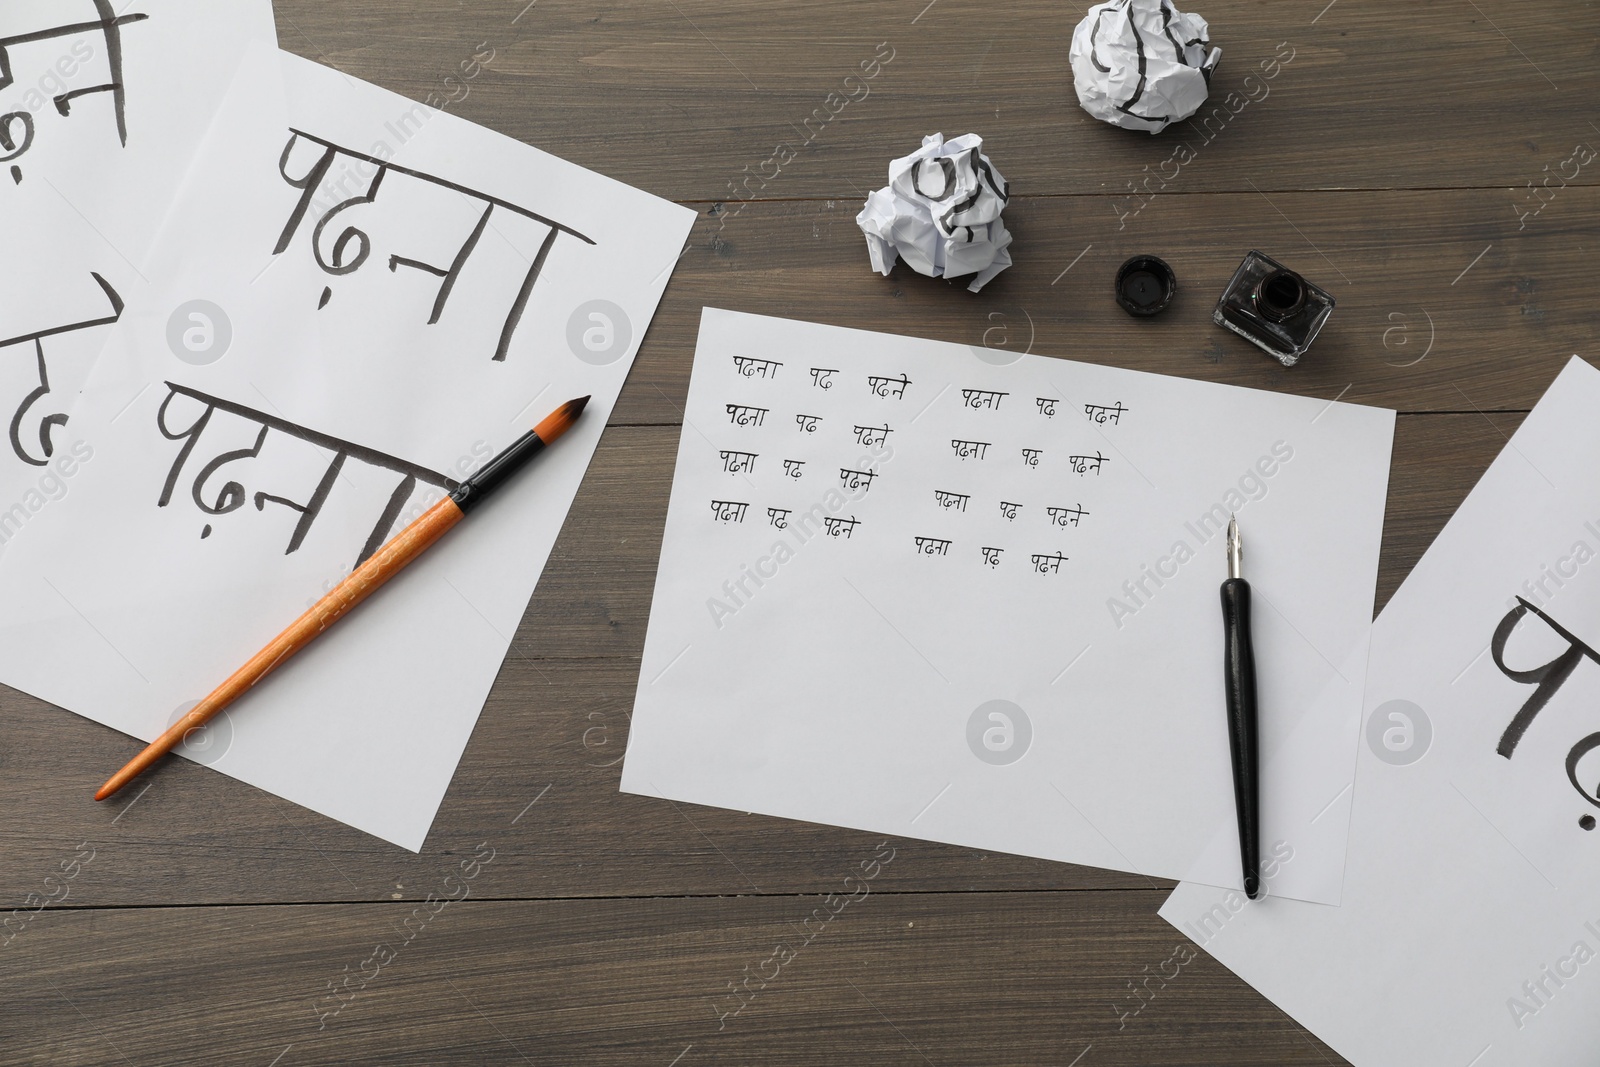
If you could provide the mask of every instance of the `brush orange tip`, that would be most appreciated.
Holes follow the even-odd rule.
[[[591,397],[587,395],[568,402],[549,415],[536,426],[534,432],[547,445],[551,444],[568,430],[584,410]]]

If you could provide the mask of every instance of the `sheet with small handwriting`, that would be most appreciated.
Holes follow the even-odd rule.
[[[142,739],[155,737],[409,520],[565,400],[594,395],[578,425],[525,474],[393,582],[186,743],[185,754],[244,781],[412,850],[419,850],[693,222],[693,212],[320,65],[261,46],[248,52],[146,269],[149,288],[129,306],[73,413],[62,494],[26,519],[0,566],[0,680]]]
[[[1162,916],[1359,1067],[1563,1067],[1593,1064],[1600,1044],[1600,907],[1593,890],[1600,864],[1600,535],[1600,371],[1575,356],[1509,441],[1374,624],[1343,899],[1338,909],[1273,899],[1254,904],[1207,886],[1182,884],[1164,904]]]
[[[1227,576],[1223,530],[1237,512],[1256,601],[1254,631],[1262,705],[1263,815],[1267,842],[1289,841],[1304,859],[1281,883],[1285,892],[1313,900],[1337,900],[1366,633],[1370,624],[1393,428],[1393,412],[1030,355],[1015,361],[986,349],[708,309],[703,314],[623,776],[627,792],[1226,886],[1242,884],[1225,720],[1220,582]]]
[[[6,221],[5,255],[0,258],[0,421],[0,546],[13,538],[21,522],[62,490],[70,409],[123,309],[143,282],[142,264],[245,51],[253,43],[276,43],[272,8],[268,0],[137,0],[115,5],[109,0],[9,0],[0,6],[0,210]]]

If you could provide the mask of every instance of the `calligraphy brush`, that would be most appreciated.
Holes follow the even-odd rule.
[[[390,540],[198,704],[106,782],[95,795],[96,801],[107,799],[184,740],[186,733],[203,725],[394,576],[490,496],[540,452],[560,438],[575,422],[591,397],[585,396],[562,405]]]

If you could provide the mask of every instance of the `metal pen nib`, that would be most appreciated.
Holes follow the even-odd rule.
[[[1242,541],[1235,517],[1231,514],[1227,534],[1227,545],[1229,577],[1233,579],[1238,579],[1242,577]]]

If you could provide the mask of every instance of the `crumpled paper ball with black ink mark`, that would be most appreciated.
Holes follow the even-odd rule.
[[[899,259],[924,276],[949,278],[974,275],[968,289],[975,293],[1013,262],[1008,251],[1012,238],[1000,216],[1009,196],[1008,184],[981,150],[982,138],[972,133],[946,141],[938,133],[925,137],[921,149],[889,163],[889,185],[872,193],[856,220],[865,235],[873,268],[887,276]]]
[[[1158,133],[1171,123],[1192,116],[1207,99],[1210,76],[1221,57],[1221,48],[1205,49],[1209,42],[1207,22],[1199,15],[1182,13],[1168,0],[1117,0],[1092,6],[1074,33],[1069,52],[1079,104],[1095,118],[1125,128]]]

